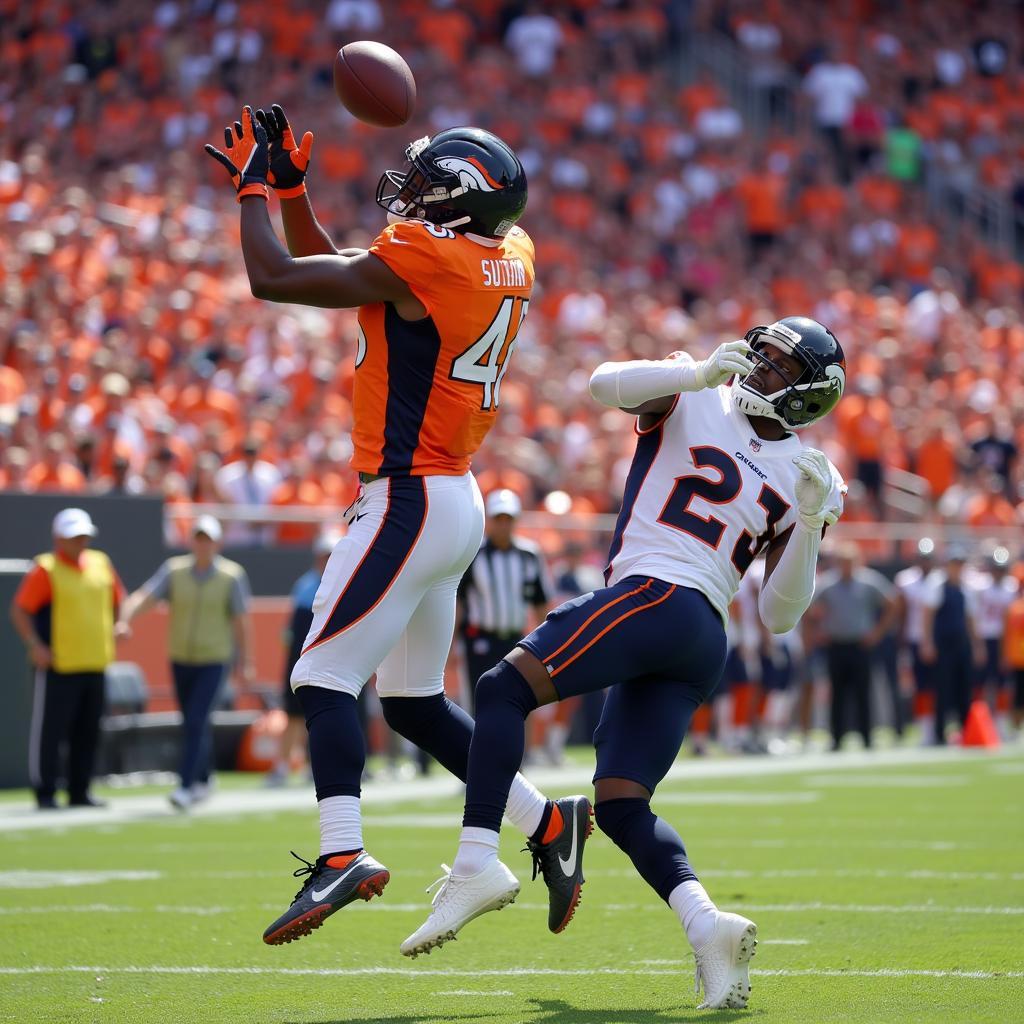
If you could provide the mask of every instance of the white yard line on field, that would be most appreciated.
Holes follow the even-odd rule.
[[[679,969],[643,970],[616,967],[587,969],[511,968],[499,970],[473,970],[383,967],[341,968],[278,968],[258,966],[163,965],[94,966],[74,965],[59,966],[31,965],[27,966],[0,966],[0,975],[92,974],[99,978],[119,974],[142,975],[261,975],[347,977],[365,976],[426,977],[495,977],[508,978],[546,976],[674,976],[679,974]],[[977,979],[1024,978],[1024,971],[999,971],[954,969],[944,970],[904,968],[856,969],[812,968],[751,969],[750,974],[768,977],[911,977]]]
[[[141,870],[85,871],[72,870],[68,871],[45,871],[11,870],[0,872],[0,889],[47,889],[61,887],[73,887],[125,881],[149,881],[158,879],[162,876],[161,872]]]
[[[679,760],[666,776],[666,783],[686,783],[714,779],[761,779],[770,775],[843,772],[934,765],[960,765],[1001,758],[1019,762],[1024,754],[1024,748],[994,755],[981,751],[955,749],[899,749],[799,755],[791,757],[754,756],[705,760]],[[103,809],[78,809],[39,812],[27,805],[0,803],[0,835],[28,829],[60,830],[84,827],[110,827],[133,821],[166,821],[186,825],[188,819],[171,809],[164,795],[135,796],[118,794],[112,798],[110,807]],[[316,806],[312,786],[279,789],[232,790],[216,792],[211,799],[190,813],[194,817],[223,819],[227,817],[289,811],[312,814]],[[364,805],[369,808],[404,802],[421,804],[427,801],[461,796],[462,784],[447,774],[425,779],[369,781],[363,788]],[[540,789],[555,790],[589,789],[593,765],[527,769],[526,773]]]
[[[964,786],[972,781],[968,776],[939,773],[929,775],[865,772],[848,775],[816,774],[805,776],[800,782],[809,787],[834,788],[869,788],[873,789],[906,788],[943,788]]]
[[[870,905],[815,902],[795,903],[738,903],[730,903],[730,908],[757,913],[795,913],[800,912],[897,914],[904,913],[928,913],[958,915],[1013,916],[1024,915],[1024,906],[955,906],[931,904]],[[158,905],[151,907],[99,903],[78,905],[70,904],[18,907],[0,906],[0,916],[19,916],[27,914],[59,914],[78,913],[101,914],[183,914],[195,916],[235,915],[256,910],[279,910],[278,903],[249,904],[241,906],[201,905]],[[372,913],[422,913],[429,909],[430,903],[392,903],[375,901]],[[589,913],[620,913],[650,909],[651,903],[602,903],[591,906]],[[546,903],[516,902],[515,906],[522,910],[533,911],[549,909]]]
[[[460,996],[495,997],[493,996],[506,997],[513,996],[514,992],[507,990],[483,991],[475,990],[455,989],[453,990],[441,990],[432,994],[436,996]]]

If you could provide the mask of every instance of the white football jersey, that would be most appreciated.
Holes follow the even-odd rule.
[[[904,639],[910,644],[920,644],[923,638],[925,619],[925,609],[928,603],[929,594],[940,585],[941,579],[939,571],[934,568],[927,573],[919,566],[915,565],[899,571],[895,576],[893,582],[902,594],[906,605]]]
[[[793,526],[797,517],[795,486],[801,472],[792,461],[805,447],[795,434],[775,442],[758,438],[746,416],[734,406],[728,385],[680,395],[670,412],[655,426],[642,432],[637,421],[638,444],[628,476],[605,575],[609,585],[631,575],[645,575],[699,590],[705,594],[725,621],[742,577],[759,551],[773,538]],[[841,509],[844,483],[833,465],[833,492],[828,502]]]
[[[1000,639],[1004,632],[1007,611],[1018,595],[1018,581],[1009,575],[1004,575],[998,583],[989,573],[980,573],[976,571],[967,571],[964,575],[965,589],[969,599],[976,629],[981,639]]]

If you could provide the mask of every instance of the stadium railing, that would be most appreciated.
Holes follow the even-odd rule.
[[[946,543],[965,545],[976,554],[986,553],[998,545],[1006,546],[1014,557],[1024,554],[1024,533],[1019,526],[1000,527],[986,526],[980,527],[923,516],[910,521],[841,521],[829,531],[829,540],[850,541],[865,545],[882,560],[910,559],[919,539],[929,537],[939,546]],[[172,504],[165,506],[165,516],[172,529],[203,514],[211,514],[223,523],[241,523],[261,525],[299,524],[315,527],[343,529],[342,508],[334,506],[306,507],[205,504]],[[552,558],[561,555],[560,542],[574,541],[588,548],[605,547],[614,531],[616,515],[609,513],[572,513],[557,514],[543,510],[523,511],[518,528],[523,534],[537,538]],[[901,501],[905,511],[919,511],[926,503],[913,474],[902,474],[898,472],[891,482],[893,492],[903,496],[898,500],[891,497],[887,503],[896,508]]]

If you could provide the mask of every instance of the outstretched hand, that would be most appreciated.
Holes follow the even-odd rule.
[[[293,198],[306,192],[304,180],[308,169],[314,137],[312,132],[306,132],[302,137],[301,143],[296,145],[295,136],[283,108],[278,104],[273,104],[268,112],[262,109],[256,109],[255,118],[265,131],[269,144],[269,165],[268,182],[277,191],[279,198]]]
[[[251,107],[247,105],[243,108],[241,120],[224,129],[226,153],[209,144],[204,145],[205,151],[228,171],[239,200],[248,195],[260,195],[264,198],[268,198],[267,185],[269,169],[269,147],[267,133],[263,125],[255,119]]]
[[[830,464],[823,453],[811,448],[806,448],[791,461],[800,471],[795,487],[799,517],[809,529],[820,530],[826,525],[833,525],[839,518],[842,512],[842,503],[831,500],[833,493],[833,479]]]

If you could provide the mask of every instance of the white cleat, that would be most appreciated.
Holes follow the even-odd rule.
[[[442,865],[445,874],[428,888],[428,892],[437,885],[441,886],[433,899],[431,912],[426,922],[402,943],[400,949],[402,954],[413,958],[455,938],[458,931],[471,920],[489,911],[501,909],[514,901],[520,890],[520,883],[504,864],[496,859],[476,875],[465,877],[453,875],[447,865]]]
[[[696,952],[695,995],[699,995],[703,985],[704,999],[697,1009],[742,1009],[746,1007],[751,991],[749,976],[749,961],[755,955],[757,927],[754,923],[737,914],[719,912],[713,937]]]

